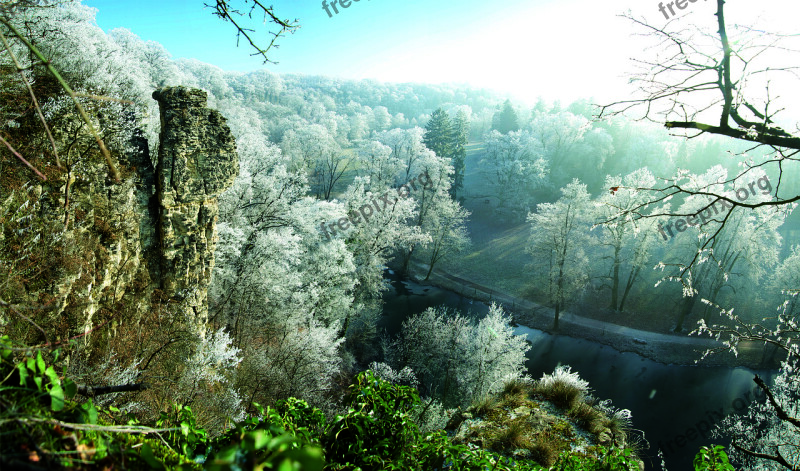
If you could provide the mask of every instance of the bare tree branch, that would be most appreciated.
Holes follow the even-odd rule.
[[[229,21],[233,24],[237,31],[237,47],[239,39],[243,36],[254,50],[257,51],[250,55],[259,55],[263,57],[265,63],[278,63],[268,58],[267,53],[273,48],[278,48],[277,40],[288,33],[293,33],[299,26],[297,19],[291,20],[279,18],[274,12],[274,8],[265,6],[258,0],[243,0],[245,5],[249,7],[249,12],[245,13],[230,7],[230,0],[217,0],[215,5],[204,4],[205,6],[214,9],[213,14],[225,21]],[[255,30],[242,26],[235,18],[247,16],[248,19],[252,20],[254,14],[262,16],[262,24],[271,23],[277,26],[279,30],[268,32],[272,37],[266,47],[262,48],[258,43],[251,35]]]
[[[61,86],[70,96],[83,120],[88,127],[90,132],[93,136],[104,158],[115,181],[120,182],[120,175],[105,144],[97,132],[89,117],[78,99],[77,95],[47,58],[23,35],[17,29],[6,17],[0,15],[0,23],[8,28],[18,40],[24,44],[27,49],[37,57],[54,78],[58,81]]]

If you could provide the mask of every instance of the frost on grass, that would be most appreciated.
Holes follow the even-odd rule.
[[[577,372],[571,372],[571,366],[567,365],[561,365],[556,367],[554,373],[550,374],[544,373],[538,384],[540,389],[549,389],[555,386],[560,385],[570,386],[581,391],[585,394],[589,392],[589,383],[581,378]]]

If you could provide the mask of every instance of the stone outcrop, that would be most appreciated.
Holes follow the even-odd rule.
[[[64,149],[81,148],[64,161],[66,169],[51,172],[49,180],[17,189],[0,188],[0,214],[13,210],[16,215],[0,233],[5,252],[0,254],[0,267],[11,267],[0,290],[0,300],[20,306],[36,306],[37,322],[48,330],[33,329],[34,343],[61,342],[70,337],[101,345],[121,331],[128,336],[140,325],[162,316],[203,336],[207,315],[207,291],[213,269],[216,241],[217,196],[231,185],[239,171],[234,137],[220,112],[206,108],[206,92],[180,87],[158,89],[153,95],[160,105],[161,122],[160,143],[157,158],[149,150],[158,143],[148,141],[141,130],[109,144],[122,178],[118,183],[109,178],[105,160],[94,154],[94,138],[84,130],[69,127],[78,118],[66,116],[53,129],[55,140]],[[99,129],[115,129],[119,115],[112,118],[97,113],[95,126]],[[8,310],[0,310],[0,329],[15,319]],[[132,112],[125,127],[137,119]]]
[[[232,184],[239,171],[235,140],[224,118],[218,111],[206,108],[207,94],[201,90],[179,87],[166,87],[152,93],[160,107],[161,125],[160,144],[155,176],[158,205],[158,232],[160,244],[159,284],[165,295],[178,301],[200,332],[207,319],[207,291],[213,268],[215,247],[217,242],[216,221],[218,214],[217,197]]]

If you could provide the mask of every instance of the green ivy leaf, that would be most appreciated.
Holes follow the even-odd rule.
[[[253,440],[254,450],[259,450],[263,448],[269,444],[271,437],[263,430],[256,430],[249,433]]]
[[[44,374],[46,369],[46,366],[40,351],[37,352],[36,364],[38,368],[40,373]]]
[[[28,375],[28,370],[25,364],[26,363],[21,362],[17,364],[17,369],[19,370],[20,380],[20,384],[21,386],[25,386]]]
[[[53,367],[49,366],[45,371],[46,376],[49,378],[51,387],[49,392],[51,399],[51,409],[54,411],[61,411],[64,407],[64,392],[61,385],[61,382]]]
[[[70,398],[74,397],[77,393],[77,386],[75,382],[68,378],[64,378],[63,385],[65,392],[66,398]]]
[[[12,350],[10,350],[11,344],[10,337],[7,335],[3,335],[5,336],[0,337],[0,359],[6,359],[12,354]]]
[[[60,411],[64,408],[65,402],[64,396],[64,392],[60,385],[53,385],[49,392],[51,399],[51,409],[54,411]]]
[[[91,424],[97,424],[98,416],[97,410],[93,404],[91,399],[80,405],[81,411],[81,415],[84,423]]]

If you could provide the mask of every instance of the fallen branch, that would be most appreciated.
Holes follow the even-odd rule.
[[[131,384],[108,386],[78,386],[77,392],[83,396],[92,397],[109,394],[123,392],[132,392],[144,390],[150,386],[146,383],[136,383]]]

